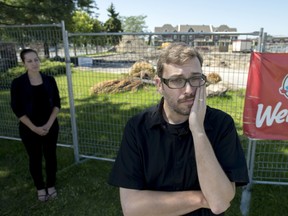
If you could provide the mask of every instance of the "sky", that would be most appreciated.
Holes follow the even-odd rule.
[[[261,28],[270,35],[277,36],[288,36],[288,1],[284,0],[262,1],[264,0],[243,0],[239,1],[223,0],[167,0],[96,0],[97,7],[100,8],[96,11],[98,14],[98,20],[104,22],[109,19],[107,10],[112,2],[116,12],[121,16],[137,16],[142,15],[147,16],[145,20],[149,32],[154,32],[154,27],[161,27],[165,24],[170,24],[175,27],[177,25],[211,25],[215,27],[225,24],[232,28],[236,28],[237,32],[246,33],[250,33],[256,31],[260,31]]]

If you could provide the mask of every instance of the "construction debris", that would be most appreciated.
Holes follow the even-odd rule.
[[[153,79],[155,75],[155,70],[153,66],[153,65],[148,62],[144,61],[141,61],[134,63],[129,72],[128,76],[124,77],[121,79],[106,81],[99,83],[95,85],[91,88],[91,94],[111,93],[115,93],[131,91],[134,92],[138,90],[143,88],[145,85],[154,84]]]

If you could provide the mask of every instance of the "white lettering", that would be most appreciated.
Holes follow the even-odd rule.
[[[272,110],[272,106],[267,106],[263,113],[263,109],[264,105],[262,104],[258,104],[258,109],[256,115],[256,127],[259,128],[263,125],[266,120],[266,126],[270,126],[275,122],[278,124],[280,124],[284,122],[287,122],[288,124],[288,111],[287,109],[279,110],[282,104],[281,102],[278,102],[274,110]]]

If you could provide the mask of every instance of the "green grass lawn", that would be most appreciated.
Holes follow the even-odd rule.
[[[117,188],[109,186],[106,182],[112,163],[103,161],[91,160],[82,161],[78,165],[74,164],[73,151],[69,148],[58,147],[57,153],[58,155],[58,169],[57,180],[58,198],[54,200],[44,203],[37,201],[36,196],[36,191],[32,182],[28,169],[28,165],[27,156],[24,147],[21,142],[1,139],[0,142],[0,183],[1,187],[0,204],[0,215],[22,215],[32,216],[59,215],[99,215],[103,216],[122,215]]]
[[[79,215],[92,216],[122,216],[119,198],[118,189],[107,184],[107,179],[113,163],[111,162],[95,160],[85,160],[78,164],[74,164],[73,150],[69,148],[58,147],[58,178],[57,182],[58,198],[54,200],[44,203],[37,201],[36,194],[28,169],[27,155],[21,142],[1,139],[0,142],[0,183],[1,187],[0,200],[0,215],[11,216],[17,215],[38,216],[54,216],[58,215],[65,216]],[[288,186],[254,185],[252,189],[252,196],[250,210],[250,216],[282,216],[287,215],[288,209]],[[239,209],[242,189],[238,187],[236,196],[231,206],[226,215],[231,216],[242,216]]]

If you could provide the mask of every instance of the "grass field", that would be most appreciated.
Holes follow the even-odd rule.
[[[58,198],[49,202],[43,203],[36,200],[36,193],[28,169],[27,155],[21,142],[1,139],[0,142],[0,182],[1,188],[0,201],[0,216],[40,216],[71,216],[75,215],[96,216],[122,216],[119,198],[118,189],[107,184],[107,179],[111,168],[113,164],[112,162],[93,160],[85,160],[78,164],[74,164],[73,152],[71,148],[58,147],[58,179],[57,183],[58,193]],[[252,189],[252,196],[249,216],[284,216],[288,214],[288,186],[254,185]],[[231,206],[226,215],[231,216],[241,216],[240,208],[239,210],[242,188],[238,188],[236,197],[233,201]]]
[[[58,157],[58,177],[57,182],[58,198],[49,202],[43,203],[36,201],[36,193],[28,169],[28,164],[26,152],[21,142],[5,140],[0,140],[0,183],[1,187],[0,204],[0,215],[38,216],[53,215],[108,215],[121,215],[121,209],[116,188],[108,186],[106,182],[109,171],[113,163],[94,160],[81,161],[78,165],[74,164],[73,151],[69,148],[59,147],[57,151]]]

